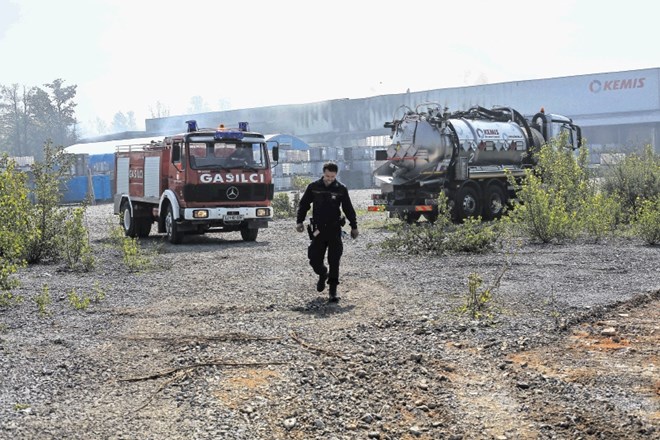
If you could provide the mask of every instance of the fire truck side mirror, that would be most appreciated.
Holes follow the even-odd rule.
[[[272,157],[273,161],[278,162],[279,160],[279,150],[278,146],[273,146],[272,151]]]
[[[172,149],[171,158],[172,162],[180,162],[181,160],[181,144],[179,143],[174,143],[172,147]]]

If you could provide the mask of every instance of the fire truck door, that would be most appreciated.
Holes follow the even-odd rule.
[[[182,197],[183,185],[185,181],[185,166],[186,162],[185,157],[185,148],[181,142],[174,142],[172,146],[171,161],[171,165],[169,168],[168,183],[168,187],[176,193],[178,197]]]

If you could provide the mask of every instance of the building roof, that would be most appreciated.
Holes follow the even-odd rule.
[[[264,136],[267,143],[269,143],[269,148],[272,148],[274,141],[279,142],[279,149],[292,150],[308,150],[310,147],[306,142],[299,138],[293,135],[287,134],[283,134],[280,133],[276,134],[269,134]]]

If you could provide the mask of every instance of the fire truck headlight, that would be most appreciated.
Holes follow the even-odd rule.
[[[266,217],[270,215],[270,208],[258,208],[256,211],[256,216],[259,217]]]
[[[193,218],[208,218],[209,214],[208,210],[204,209],[202,210],[194,210],[193,213]]]

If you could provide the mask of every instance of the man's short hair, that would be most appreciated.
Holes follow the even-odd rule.
[[[322,171],[325,172],[326,170],[331,172],[338,173],[338,165],[335,163],[330,161],[323,164],[323,166]]]

